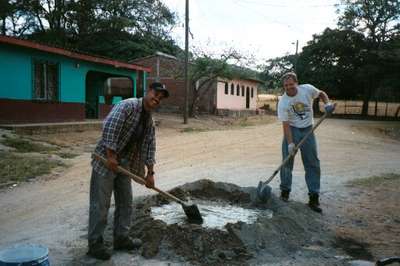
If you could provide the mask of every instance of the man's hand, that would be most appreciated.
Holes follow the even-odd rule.
[[[154,178],[154,174],[153,172],[149,172],[147,175],[146,180],[146,184],[145,184],[147,188],[153,188],[155,184]]]
[[[294,155],[295,153],[295,151],[294,150],[296,145],[294,143],[290,143],[289,145],[288,143],[288,151],[289,155]]]
[[[107,162],[106,166],[111,170],[114,172],[118,172],[118,162],[116,153],[113,151],[108,149],[106,150],[107,158]]]
[[[328,103],[324,105],[325,112],[329,114],[333,113],[335,109],[336,105],[336,103],[334,104],[330,102],[328,102]]]

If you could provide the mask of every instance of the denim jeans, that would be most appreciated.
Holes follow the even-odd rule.
[[[320,162],[318,156],[317,149],[317,145],[315,136],[312,132],[300,148],[301,157],[305,171],[305,178],[309,193],[314,193],[319,194],[320,190]],[[280,186],[281,190],[286,190],[291,191],[292,179],[292,172],[294,163],[294,159],[292,159],[284,166],[282,168],[280,172],[281,184]],[[297,145],[301,140],[312,128],[311,126],[306,128],[300,128],[290,127],[292,132],[293,142]],[[282,145],[282,154],[284,160],[288,155],[288,144],[285,136]]]

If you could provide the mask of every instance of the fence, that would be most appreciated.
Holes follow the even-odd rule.
[[[400,118],[400,102],[380,102],[370,101],[368,108],[368,116],[384,118]],[[336,115],[351,116],[361,116],[363,101],[339,100],[333,100],[337,104],[335,112]],[[257,107],[262,108],[268,110],[272,112],[276,112],[278,100],[278,97],[274,97],[263,97],[258,99]],[[324,103],[320,102],[320,110],[323,111],[323,104]]]
[[[383,117],[400,117],[400,103],[386,102],[380,102],[370,101],[368,105],[368,116]],[[335,115],[362,115],[362,110],[363,102],[361,101],[334,100],[337,105],[335,111]],[[324,104],[320,103],[320,109],[323,110],[323,105]]]

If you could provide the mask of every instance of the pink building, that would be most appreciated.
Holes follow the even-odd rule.
[[[261,83],[260,81],[247,79],[235,79],[231,80],[221,79],[217,79],[216,108],[219,110],[250,110],[255,111],[257,107],[257,93],[258,87]]]
[[[249,78],[239,78],[231,79],[217,78],[212,84],[208,92],[200,98],[199,111],[202,112],[212,113],[220,115],[227,115],[240,116],[250,114],[255,114],[257,107],[257,101],[258,89],[262,84],[262,82],[258,80]]]

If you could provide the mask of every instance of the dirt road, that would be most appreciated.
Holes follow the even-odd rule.
[[[172,129],[161,127],[158,131],[157,145],[158,149],[156,172],[158,186],[167,189],[198,179],[209,178],[215,181],[231,182],[243,186],[255,186],[261,177],[266,177],[271,174],[280,161],[281,126],[278,122],[267,124],[226,130],[182,133]],[[51,262],[55,265],[68,265],[72,258],[86,246],[86,239],[88,204],[88,187],[90,175],[89,153],[85,153],[71,160],[74,165],[55,178],[20,185],[15,188],[0,192],[0,248],[19,242],[33,242],[47,245],[50,249]],[[399,173],[400,151],[400,142],[377,133],[371,128],[388,124],[375,122],[328,119],[317,132],[322,170],[322,197],[323,207],[328,207],[332,200],[345,194],[342,185],[349,180],[384,173]],[[303,169],[298,158],[295,165],[293,190],[294,200],[306,201],[306,194]],[[141,259],[123,253],[113,257],[114,263],[120,265],[140,263]],[[144,195],[150,192],[143,188],[133,185],[134,196]],[[274,188],[274,192],[278,194],[278,178],[271,183]],[[147,264],[158,264],[158,261],[146,261]]]

